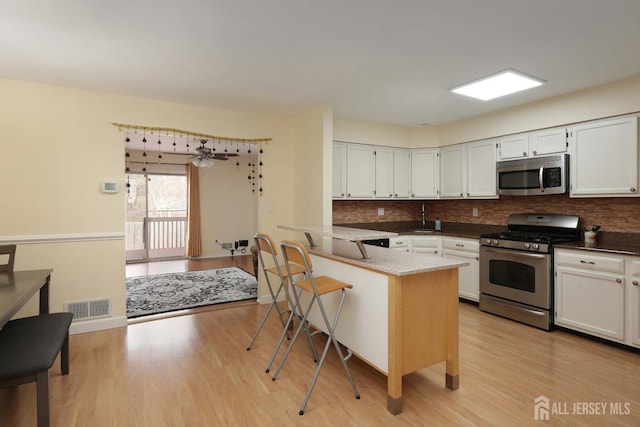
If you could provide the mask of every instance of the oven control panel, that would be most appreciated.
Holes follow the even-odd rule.
[[[532,252],[549,253],[549,245],[544,243],[526,242],[513,240],[509,240],[489,238],[481,238],[480,241],[481,245],[485,246],[500,247],[506,249],[512,249],[525,251]]]

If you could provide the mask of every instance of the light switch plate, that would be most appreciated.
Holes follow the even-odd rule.
[[[378,208],[378,216],[384,216],[384,208]]]

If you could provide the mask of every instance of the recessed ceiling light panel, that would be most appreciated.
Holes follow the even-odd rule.
[[[521,91],[542,85],[544,81],[527,75],[512,69],[508,69],[500,72],[451,89],[452,92],[476,98],[484,101]]]

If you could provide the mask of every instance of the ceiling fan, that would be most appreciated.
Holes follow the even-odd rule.
[[[238,154],[233,153],[215,153],[214,150],[206,146],[208,139],[200,139],[201,146],[196,148],[194,152],[197,152],[189,157],[190,161],[197,167],[208,167],[213,165],[214,160],[220,160],[225,161],[232,157],[238,156]]]

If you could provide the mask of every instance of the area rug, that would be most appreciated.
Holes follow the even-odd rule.
[[[178,273],[172,273],[128,278],[126,282],[127,296],[126,306],[128,318],[132,318],[147,315],[228,302],[257,298],[257,282],[254,276],[237,267]]]

